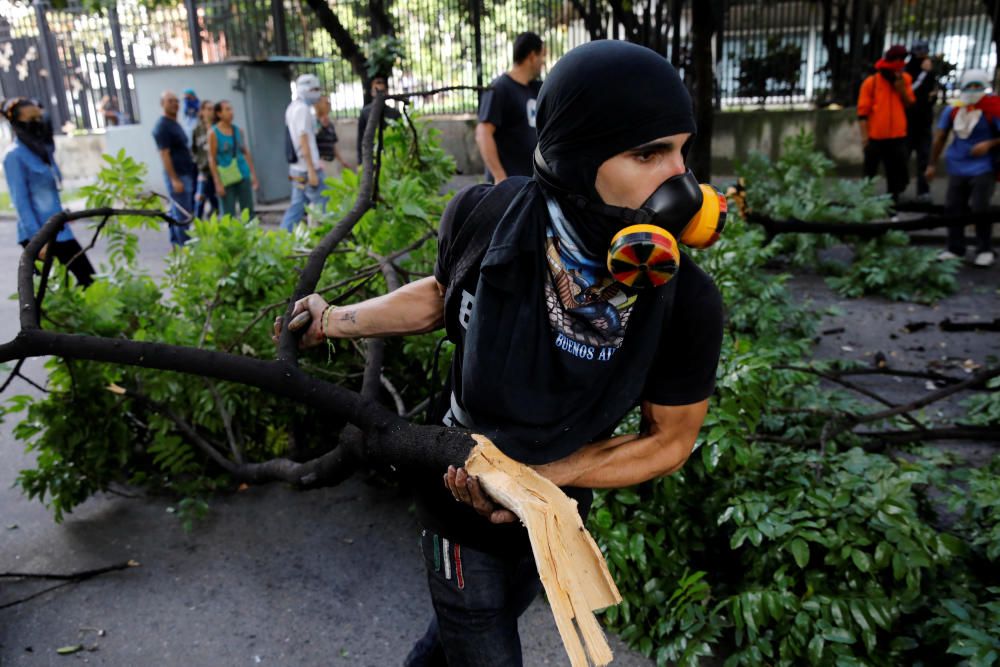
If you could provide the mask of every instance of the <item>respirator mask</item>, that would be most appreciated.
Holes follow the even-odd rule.
[[[667,179],[654,191],[638,209],[613,206],[595,201],[571,191],[562,184],[536,148],[534,155],[535,177],[540,183],[561,195],[580,208],[597,213],[606,218],[612,232],[607,255],[607,267],[616,281],[633,288],[656,287],[667,283],[679,269],[680,256],[678,242],[696,249],[708,248],[718,240],[724,228],[728,209],[726,197],[711,185],[699,184],[690,170]]]

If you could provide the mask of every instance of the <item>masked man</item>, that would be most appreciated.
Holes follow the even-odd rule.
[[[946,212],[952,215],[986,210],[989,206],[996,184],[996,174],[993,151],[1000,143],[1000,100],[995,96],[985,94],[991,80],[987,72],[975,69],[966,71],[961,77],[959,102],[946,108],[940,116],[931,153],[930,161],[925,173],[927,179],[932,180],[936,173],[936,166],[950,133],[954,132],[954,138],[947,150],[946,159],[949,180],[946,198]],[[991,266],[996,258],[992,248],[992,221],[976,222],[977,249],[974,264],[982,269]],[[965,227],[948,227],[947,249],[938,254],[941,260],[964,258],[966,251]]]
[[[306,347],[331,337],[365,337],[425,332],[444,326],[455,346],[443,422],[488,435],[508,456],[531,465],[576,500],[583,516],[589,511],[593,489],[629,486],[677,471],[689,457],[713,392],[722,335],[722,302],[713,281],[675,243],[705,247],[720,233],[725,200],[707,186],[699,186],[685,166],[683,149],[696,130],[690,97],[673,67],[654,51],[621,41],[595,41],[569,51],[554,68],[539,93],[534,178],[511,177],[496,185],[473,185],[454,196],[441,219],[436,274],[378,298],[350,306],[329,306],[315,293],[295,304],[295,313],[309,310],[313,321],[301,340]],[[511,512],[495,504],[463,470],[452,468],[416,482],[422,546],[435,613],[427,632],[407,658],[407,665],[493,666],[522,664],[517,619],[541,589],[526,532]],[[619,420],[634,406],[642,406],[642,432],[612,437]]]
[[[322,95],[318,78],[312,74],[303,74],[296,79],[295,97],[286,109],[285,119],[288,136],[292,145],[295,160],[289,163],[289,179],[291,183],[291,200],[282,220],[281,227],[290,232],[304,218],[306,204],[322,204],[326,202],[322,194],[322,185],[325,175],[322,168],[316,137],[316,124],[312,109]]]
[[[884,165],[888,191],[896,203],[908,182],[907,162],[908,158],[907,123],[906,108],[915,102],[911,75],[904,71],[907,48],[899,45],[890,48],[875,65],[876,73],[864,79],[859,93],[857,109],[862,145],[864,152],[864,175],[868,178],[875,178],[880,163]]]

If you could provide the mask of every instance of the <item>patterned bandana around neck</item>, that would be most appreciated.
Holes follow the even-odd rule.
[[[611,278],[605,264],[594,259],[584,252],[572,225],[568,221],[557,201],[546,193],[545,197],[551,221],[547,228],[546,256],[550,279],[544,286],[550,325],[555,332],[564,331],[591,346],[620,346],[637,294]]]

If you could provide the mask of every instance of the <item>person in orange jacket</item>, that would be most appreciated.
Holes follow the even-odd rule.
[[[889,48],[881,59],[875,63],[876,72],[865,79],[861,86],[857,106],[862,145],[864,152],[864,175],[869,178],[875,177],[880,163],[884,165],[888,191],[897,203],[900,195],[906,187],[909,179],[907,165],[908,152],[906,108],[914,103],[915,97],[912,88],[912,77],[904,71],[906,57],[908,52],[905,46],[896,45]]]

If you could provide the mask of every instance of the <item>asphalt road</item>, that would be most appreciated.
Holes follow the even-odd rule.
[[[9,667],[78,664],[131,666],[344,665],[377,666],[398,665],[425,627],[431,612],[417,539],[419,531],[407,496],[353,478],[339,487],[300,492],[276,483],[213,500],[210,515],[189,534],[182,530],[170,499],[101,495],[87,501],[57,526],[41,503],[26,498],[12,485],[19,471],[33,462],[11,435],[16,416],[0,426],[0,572],[69,573],[135,559],[140,566],[63,587],[0,611],[0,666]],[[547,605],[540,597],[520,620],[526,665],[569,664]],[[12,220],[0,220],[0,290],[12,295],[19,252]],[[142,261],[155,275],[169,249],[166,231],[141,235]],[[48,587],[56,582],[0,580],[0,606]],[[17,302],[0,299],[0,339],[9,340],[17,331]],[[611,637],[618,666],[635,666],[652,664]],[[42,360],[31,360],[24,371],[32,378],[45,381]],[[69,655],[57,655],[57,648],[80,644],[92,649]],[[16,381],[7,394],[34,392],[26,383]],[[91,256],[99,263],[103,255],[99,247]]]

